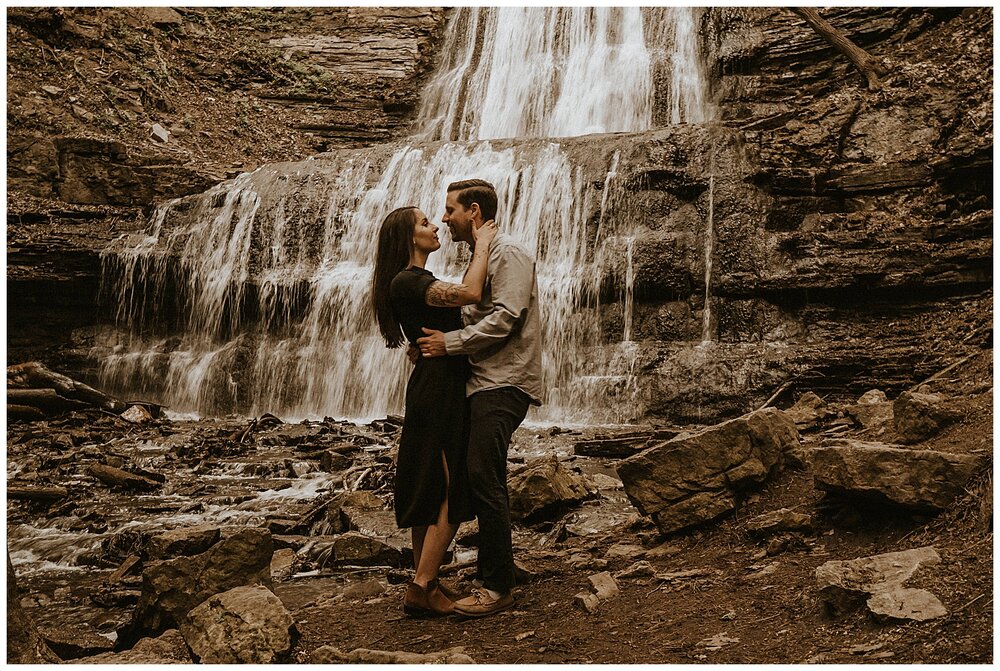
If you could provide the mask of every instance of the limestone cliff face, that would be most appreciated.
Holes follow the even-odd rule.
[[[83,366],[88,342],[69,343],[72,330],[95,325],[101,252],[117,235],[143,229],[152,204],[202,191],[219,182],[267,162],[303,158],[317,151],[385,142],[404,134],[418,104],[422,83],[430,71],[447,14],[444,8],[327,7],[323,8],[13,8],[8,15],[8,276],[9,358],[13,361],[39,357],[71,368]]]
[[[636,196],[645,216],[654,213],[637,268],[635,336],[644,342],[648,413],[693,419],[730,416],[752,409],[783,383],[788,394],[806,389],[852,395],[878,386],[891,392],[916,383],[972,348],[992,342],[992,84],[989,10],[844,9],[827,12],[830,21],[891,67],[882,91],[868,91],[848,62],[786,10],[718,9],[707,14],[702,31],[710,35],[720,122],[741,132],[747,179],[723,179],[733,166],[715,166],[713,261],[710,288],[712,346],[694,350],[683,342],[699,340],[705,308],[704,261],[707,175],[694,185],[672,184],[669,175],[651,174]]]
[[[282,51],[285,58],[303,60],[320,69],[330,80],[330,92],[322,95],[264,95],[265,98],[300,110],[305,118],[295,124],[295,128],[329,139],[327,146],[362,146],[391,140],[399,136],[413,116],[419,103],[422,79],[433,63],[434,50],[444,26],[446,11],[442,8],[395,7],[342,7],[314,13],[308,25],[292,34],[271,38],[267,45]]]

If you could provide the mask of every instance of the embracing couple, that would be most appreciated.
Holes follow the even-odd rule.
[[[460,284],[444,282],[425,269],[428,256],[441,247],[436,226],[416,207],[399,208],[386,216],[379,232],[372,289],[375,317],[388,348],[398,347],[408,340],[414,367],[407,384],[395,482],[395,515],[399,528],[411,528],[415,571],[404,598],[404,612],[413,615],[458,615],[481,618],[513,605],[514,567],[507,483],[507,451],[512,436],[531,406],[541,404],[541,333],[534,260],[523,248],[496,228],[497,194],[489,181],[470,179],[449,184],[444,219],[454,240],[470,245],[472,258]],[[446,552],[461,523],[476,517],[479,522],[477,571],[471,594],[463,595],[437,579]]]

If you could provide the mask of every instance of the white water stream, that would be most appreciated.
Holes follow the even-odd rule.
[[[626,221],[613,221],[607,202],[619,170],[619,154],[610,157],[601,193],[557,144],[532,143],[500,149],[482,141],[420,146],[424,140],[561,137],[601,132],[646,130],[653,124],[653,66],[663,63],[663,45],[647,48],[648,35],[676,40],[670,58],[672,122],[704,120],[705,82],[697,51],[694,11],[685,9],[593,8],[461,8],[452,17],[438,70],[427,86],[412,144],[399,147],[380,173],[363,153],[264,167],[217,186],[195,198],[167,203],[157,210],[147,235],[120,241],[105,254],[104,301],[117,305],[122,335],[112,354],[100,361],[104,385],[127,395],[155,397],[176,412],[278,414],[287,418],[320,417],[374,418],[400,412],[408,367],[401,352],[386,350],[376,331],[367,298],[377,228],[387,211],[413,203],[438,222],[448,182],[477,176],[493,182],[499,194],[501,227],[536,255],[545,340],[543,367],[548,404],[531,419],[565,423],[625,422],[635,417],[632,330],[632,250],[637,241]],[[599,290],[607,275],[624,267],[624,333],[602,336],[598,308]],[[442,228],[443,249],[432,257],[428,268],[443,278],[460,277],[467,256]],[[588,213],[600,209],[597,234],[588,232]]]

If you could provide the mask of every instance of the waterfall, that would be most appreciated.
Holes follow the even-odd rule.
[[[377,332],[367,298],[377,229],[388,210],[416,204],[435,222],[443,214],[446,184],[470,177],[486,178],[498,188],[500,226],[536,256],[544,341],[543,378],[548,403],[533,418],[564,423],[619,422],[635,416],[635,345],[608,347],[602,335],[599,298],[607,276],[624,274],[625,340],[632,339],[631,253],[635,238],[628,222],[613,217],[620,152],[604,158],[603,188],[555,142],[523,142],[526,137],[561,137],[608,131],[649,129],[653,119],[652,68],[657,59],[644,45],[644,21],[658,34],[666,29],[636,8],[461,8],[452,17],[439,69],[428,85],[413,139],[389,155],[386,147],[321,155],[299,163],[264,166],[195,196],[168,202],[157,208],[146,234],[119,239],[103,256],[102,303],[115,305],[121,332],[116,346],[100,361],[103,384],[123,394],[156,398],[175,411],[205,414],[275,412],[291,418],[329,415],[362,420],[401,411],[408,367],[400,350],[387,350]],[[465,247],[446,240],[427,267],[444,280],[460,278],[469,255]],[[588,220],[599,209],[597,235],[588,231]],[[514,136],[519,140],[493,144],[483,139]],[[665,20],[676,23],[683,13],[667,12]]]
[[[708,208],[704,249],[704,277],[705,291],[702,330],[702,342],[706,343],[712,340],[711,284],[713,260],[714,236],[714,186],[715,178],[712,174],[709,179],[708,202]]]
[[[123,239],[105,254],[106,278],[129,278],[116,284],[120,323],[132,325],[130,336],[101,364],[105,380],[114,388],[155,389],[159,382],[165,402],[179,412],[279,411],[294,416],[376,417],[400,409],[407,367],[399,350],[386,350],[374,324],[367,299],[376,234],[384,213],[403,203],[413,203],[430,213],[444,211],[445,185],[471,172],[495,183],[500,200],[499,220],[510,222],[505,230],[536,256],[545,342],[544,385],[568,398],[570,385],[584,365],[583,349],[597,346],[598,323],[594,310],[579,310],[597,295],[607,259],[589,251],[585,216],[598,196],[556,144],[496,150],[484,144],[445,144],[436,149],[407,146],[396,152],[372,187],[359,177],[374,172],[372,166],[329,159],[309,161],[293,178],[280,169],[262,169],[218,186],[195,198],[168,202],[155,215],[161,229],[160,247],[136,246],[144,240]],[[431,256],[428,268],[441,277],[460,277],[468,258],[465,247],[446,240],[442,250]],[[186,319],[177,333],[170,335],[171,323],[149,321],[149,305],[161,306],[152,315],[168,315],[171,302]],[[156,249],[155,253],[136,254],[136,249]]]
[[[633,257],[635,238],[630,237],[626,239],[626,261],[625,278],[623,296],[623,329],[622,342],[632,342],[632,321],[634,298],[634,278]]]
[[[639,8],[614,8],[475,7],[459,9],[450,24],[443,65],[426,87],[414,137],[426,140],[476,140],[496,138],[563,137],[595,133],[645,130],[651,126],[653,89],[649,52],[644,41],[643,20]]]
[[[672,124],[687,123],[701,123],[710,121],[716,116],[708,91],[707,68],[698,37],[698,28],[705,8],[675,7],[646,8],[647,33],[646,38],[648,43],[655,46],[651,48],[655,77],[668,83],[665,90],[657,93],[670,102],[663,122]]]

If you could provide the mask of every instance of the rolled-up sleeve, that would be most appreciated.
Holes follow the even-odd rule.
[[[448,332],[444,335],[446,351],[449,355],[473,354],[505,340],[523,319],[530,303],[534,281],[534,261],[517,247],[510,245],[498,245],[491,251],[488,274],[491,287],[492,309],[481,320],[461,330]]]

